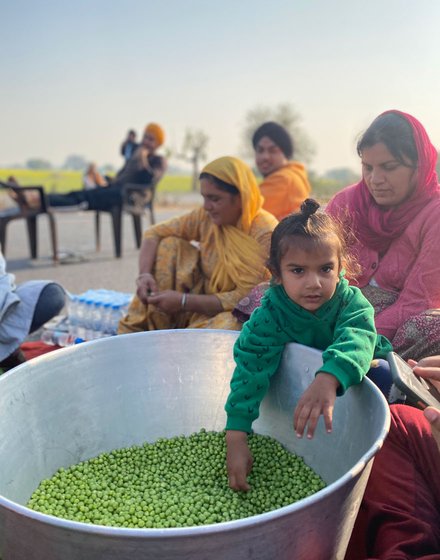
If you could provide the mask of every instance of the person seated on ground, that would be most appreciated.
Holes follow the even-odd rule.
[[[258,169],[264,178],[259,187],[264,198],[263,208],[271,213],[279,220],[292,213],[298,211],[302,203],[310,194],[311,188],[304,165],[296,161],[292,161],[294,151],[293,140],[285,128],[274,122],[265,122],[255,132],[252,139],[253,146],[255,150],[255,161]]]
[[[293,141],[287,130],[277,123],[269,121],[260,126],[254,133],[252,140],[255,151],[255,161],[258,169],[264,178],[260,185],[260,190],[264,198],[263,208],[271,213],[279,220],[290,214],[298,211],[301,205],[311,192],[311,188],[304,165],[296,161],[289,161],[293,156]],[[238,303],[234,313],[241,323],[246,321],[250,316],[254,308],[260,305],[262,296],[269,286],[267,281],[257,286]]]
[[[381,559],[410,559],[440,560],[440,408],[428,407],[424,411],[405,405],[392,405],[390,430],[382,448],[376,455],[346,555],[346,560]],[[417,375],[429,380],[440,390],[440,355],[425,358],[419,361],[407,360]]]
[[[440,189],[436,172],[437,152],[420,122],[410,115],[392,109],[377,117],[359,140],[357,149],[362,162],[362,180],[336,194],[326,207],[326,211],[342,221],[346,228],[354,232],[351,250],[361,267],[361,274],[349,281],[360,287],[375,309],[375,321],[377,330],[391,341],[395,351],[404,357],[418,359],[440,353],[440,242]],[[266,286],[262,286],[239,303],[234,313],[243,321],[248,319],[253,309],[259,305]]]
[[[3,255],[0,249],[0,368],[3,372],[17,366],[25,360],[24,356],[20,349],[21,344],[29,334],[35,331],[61,311],[65,303],[65,291],[59,284],[48,281],[29,281],[15,286],[15,276],[6,272],[6,263]]]
[[[269,265],[273,278],[262,304],[245,324],[234,346],[235,369],[230,384],[231,390],[225,406],[227,414],[226,434],[227,454],[227,468],[230,487],[236,490],[250,490],[247,479],[253,460],[247,441],[253,422],[259,415],[259,407],[279,366],[286,344],[294,342],[322,350],[322,364],[297,403],[293,416],[293,428],[299,438],[307,431],[307,438],[312,438],[319,418],[322,414],[327,432],[331,432],[333,412],[336,396],[344,394],[352,385],[360,383],[370,369],[373,358],[385,358],[392,349],[388,339],[376,333],[373,308],[357,287],[349,286],[344,274],[356,264],[346,256],[346,235],[338,223],[328,215],[316,212],[320,205],[312,199],[306,199],[300,211],[283,219],[274,230],[271,242]]]
[[[107,181],[102,176],[97,169],[96,164],[92,162],[89,164],[83,177],[83,183],[84,189],[94,189],[98,187],[107,187],[108,185]]]
[[[145,129],[142,142],[130,159],[117,174],[112,182],[104,189],[95,189],[75,191],[65,194],[49,194],[47,198],[50,206],[72,206],[79,205],[85,209],[96,210],[110,210],[114,207],[122,206],[122,186],[129,183],[155,186],[166,171],[166,159],[156,153],[157,148],[163,144],[165,137],[164,131],[158,124],[150,123]]]
[[[262,198],[255,178],[250,168],[243,162],[233,157],[222,157],[206,165],[200,175],[201,194],[204,200],[203,206],[189,213],[149,228],[145,233],[140,252],[136,295],[132,301],[127,314],[119,323],[119,334],[141,331],[174,328],[207,328],[240,329],[241,325],[230,312],[235,305],[251,287],[268,278],[270,274],[265,266],[268,257],[271,234],[277,223],[275,217],[262,209]]]
[[[132,156],[138,147],[138,143],[136,141],[136,132],[132,129],[128,131],[127,137],[122,144],[120,150],[121,155],[124,157],[126,163]]]
[[[375,309],[375,321],[377,330],[391,341],[395,351],[405,358],[419,359],[440,353],[440,189],[436,172],[437,152],[420,122],[410,115],[394,110],[383,113],[375,119],[359,140],[357,150],[362,162],[362,181],[335,194],[325,210],[353,231],[355,238],[351,250],[361,264],[361,274],[351,281],[362,290]]]

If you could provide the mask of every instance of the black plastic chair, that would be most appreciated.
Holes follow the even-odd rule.
[[[115,251],[115,256],[120,258],[122,254],[122,216],[124,211],[133,217],[133,223],[136,246],[139,250],[142,240],[142,216],[149,214],[150,222],[153,226],[155,222],[154,205],[154,198],[156,186],[152,184],[148,185],[129,183],[125,183],[122,188],[122,206],[115,206],[107,211],[111,216]],[[96,251],[100,251],[100,238],[101,230],[100,213],[103,211],[96,211],[95,218],[95,227]]]
[[[58,263],[58,253],[56,223],[53,215],[47,203],[44,187],[40,186],[29,186],[23,187],[15,185],[11,183],[0,182],[0,188],[10,192],[15,206],[3,209],[0,209],[0,244],[4,255],[6,255],[7,229],[8,224],[13,220],[22,219],[26,220],[31,257],[32,259],[36,259],[38,255],[38,241],[37,218],[41,215],[46,215],[49,222],[51,243],[54,263]],[[32,192],[37,193],[35,200],[31,200],[28,194]]]

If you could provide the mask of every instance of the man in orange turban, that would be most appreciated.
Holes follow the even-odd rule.
[[[67,206],[80,205],[84,209],[108,211],[117,206],[122,206],[122,185],[129,183],[148,185],[156,185],[162,177],[166,170],[166,161],[164,157],[156,154],[156,150],[165,140],[165,132],[157,123],[150,123],[145,128],[141,143],[130,158],[107,187],[99,189],[73,191],[67,194],[52,194],[48,195],[49,206]]]
[[[165,139],[165,133],[162,127],[156,123],[151,123],[146,126],[146,127],[144,131],[144,136],[147,135],[152,135],[154,138],[156,143],[156,147],[160,146],[164,143]]]

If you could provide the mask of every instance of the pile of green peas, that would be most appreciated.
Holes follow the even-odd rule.
[[[289,452],[277,441],[271,437],[254,434],[249,436],[249,446],[254,458],[254,467],[248,479],[252,489],[247,492],[234,492],[229,488],[225,463],[226,449],[225,432],[211,432],[203,430],[192,435],[158,439],[155,443],[129,447],[105,453],[67,469],[61,468],[49,479],[42,481],[26,505],[34,510],[65,519],[105,526],[132,528],[172,528],[205,525],[240,519],[270,511],[291,504],[316,492],[325,487],[323,480],[299,457]]]

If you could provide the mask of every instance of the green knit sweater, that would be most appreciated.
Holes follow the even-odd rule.
[[[384,336],[377,334],[374,323],[374,309],[358,288],[349,285],[346,279],[341,276],[335,294],[313,314],[291,300],[281,285],[272,286],[267,291],[259,308],[255,309],[250,318],[244,325],[234,347],[234,357],[236,365],[231,382],[231,390],[225,408],[227,415],[226,429],[250,432],[253,421],[258,417],[260,404],[269,387],[270,378],[278,369],[284,348],[286,343],[295,342],[323,351],[323,364],[318,371],[334,375],[340,383],[338,394],[343,394],[348,387],[361,381],[369,369],[372,358],[385,358],[388,352],[392,350],[391,344]]]

